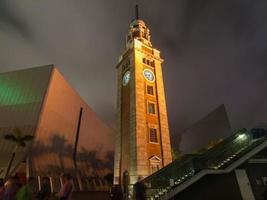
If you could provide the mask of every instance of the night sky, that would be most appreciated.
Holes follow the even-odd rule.
[[[43,1],[31,0],[0,0],[0,72],[49,64],[53,63],[58,67],[65,77],[97,114],[110,126],[115,127],[116,105],[116,66],[118,59],[124,48],[126,35],[131,21],[134,17],[134,6],[137,1],[140,5],[140,18],[144,20],[151,32],[153,46],[161,51],[164,60],[163,69],[170,127],[172,134],[179,133],[206,115],[221,104],[225,104],[233,130],[243,127],[250,127],[267,121],[267,0],[172,0],[144,0],[140,1],[122,0],[47,0]]]

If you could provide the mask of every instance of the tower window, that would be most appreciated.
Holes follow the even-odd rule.
[[[143,59],[143,63],[146,63],[146,59],[144,57]]]
[[[132,35],[134,39],[136,37],[140,37],[140,31],[134,31]]]
[[[152,174],[159,170],[160,168],[159,164],[154,164],[152,165],[151,166],[151,172]]]
[[[148,113],[151,114],[155,114],[155,104],[153,103],[148,103]]]
[[[156,142],[158,142],[157,133],[157,129],[153,128],[149,128],[149,138],[150,142],[158,143]]]
[[[154,94],[153,86],[149,85],[147,87],[147,94],[151,95],[155,95]]]

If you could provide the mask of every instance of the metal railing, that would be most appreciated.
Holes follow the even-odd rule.
[[[140,183],[145,185],[146,191],[146,199],[160,199],[172,190],[180,185],[186,181],[193,178],[196,174],[203,170],[220,170],[224,169],[240,158],[248,152],[266,140],[266,136],[267,134],[263,134],[259,137],[255,138],[252,131],[248,131],[245,129],[241,129],[217,145],[201,154],[191,155],[186,155],[179,159],[174,161],[165,167],[153,174],[140,181]]]

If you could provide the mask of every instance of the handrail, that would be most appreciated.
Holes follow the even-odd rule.
[[[199,155],[187,155],[178,160],[174,161],[168,165],[150,176],[147,177],[140,182],[146,186],[146,193],[147,199],[158,199],[162,196],[166,195],[171,191],[189,180],[198,176],[204,172],[202,171],[213,170],[218,171],[226,169],[226,168],[246,154],[254,148],[259,145],[267,139],[266,136],[257,139],[253,139],[253,135],[245,129],[241,129],[231,136],[212,148],[203,153]]]

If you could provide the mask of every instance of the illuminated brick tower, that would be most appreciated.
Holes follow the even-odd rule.
[[[117,127],[115,153],[114,178],[114,184],[133,184],[137,181],[139,177],[143,178],[149,175],[168,164],[172,161],[168,123],[165,98],[162,71],[161,65],[163,61],[160,56],[160,51],[152,47],[149,30],[143,21],[138,18],[138,10],[136,13],[136,19],[132,21],[126,40],[126,48],[119,60],[117,67],[118,76],[117,111]]]

